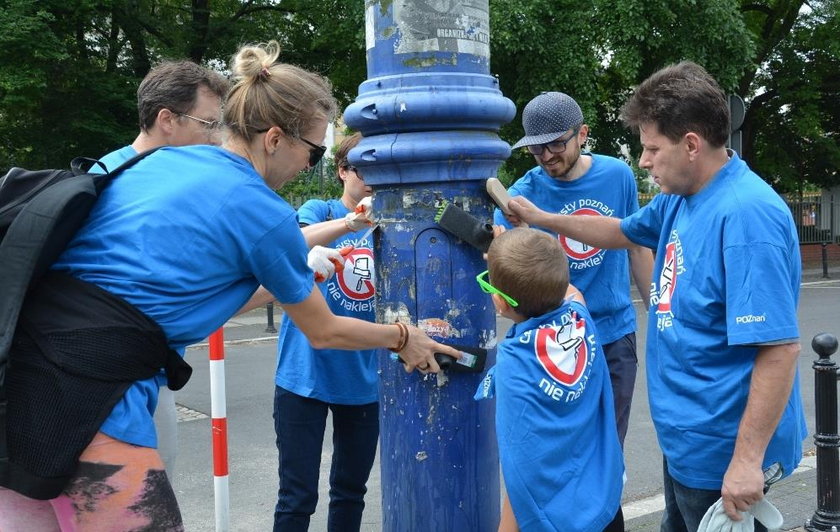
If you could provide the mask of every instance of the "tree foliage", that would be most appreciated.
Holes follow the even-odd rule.
[[[765,44],[756,60],[759,68],[746,72],[740,84],[742,92],[750,96],[743,129],[745,157],[781,192],[803,191],[808,184],[827,187],[840,184],[840,53],[840,21],[837,0],[812,2],[778,2],[764,7],[751,5],[745,12],[753,31],[765,38],[758,40]]]
[[[365,75],[363,2],[287,0],[216,1],[202,0],[105,0],[0,0],[0,171],[12,166],[37,167],[66,166],[74,156],[97,156],[132,141],[137,132],[136,87],[154,63],[164,58],[187,58],[225,70],[231,56],[242,43],[278,40],[285,46],[281,59],[328,75],[342,104],[350,103]]]
[[[838,104],[840,28],[837,0],[593,0],[583,3],[566,0],[489,0],[491,21],[491,70],[498,76],[502,92],[520,109],[541,90],[561,90],[574,96],[592,129],[592,148],[602,153],[620,155],[620,146],[629,146],[630,157],[639,155],[638,141],[618,121],[618,110],[636,84],[664,65],[688,58],[705,66],[727,90],[742,95],[749,106],[743,129],[745,159],[780,190],[794,190],[810,184],[826,186],[839,183]],[[0,0],[0,171],[12,165],[31,167],[66,166],[75,155],[96,156],[130,141],[136,133],[135,88],[150,67],[161,58],[188,58],[225,70],[231,56],[241,44],[276,39],[284,46],[281,59],[328,75],[343,106],[353,101],[365,76],[364,0],[119,0]],[[516,152],[500,172],[513,179],[534,164],[530,155]],[[519,115],[499,133],[511,143],[522,135]]]

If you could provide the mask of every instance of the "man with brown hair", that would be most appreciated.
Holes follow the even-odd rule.
[[[721,497],[725,513],[734,521],[752,517],[748,510],[765,496],[765,472],[781,470],[782,476],[791,474],[800,461],[806,431],[798,382],[799,333],[796,315],[801,269],[797,235],[790,211],[780,197],[733,152],[725,147],[730,121],[726,96],[712,77],[698,64],[683,62],[658,71],[640,85],[621,111],[624,122],[639,133],[643,151],[638,165],[650,172],[663,191],[648,205],[626,219],[553,215],[542,211],[523,198],[513,198],[508,207],[523,221],[546,227],[591,245],[608,248],[641,245],[656,250],[647,339],[647,382],[652,415],[664,457],[665,508],[662,531],[696,530],[705,512]]]
[[[162,62],[150,70],[138,87],[137,98],[140,131],[133,143],[99,158],[108,170],[112,170],[139,153],[161,146],[182,146],[200,144],[218,145],[221,140],[221,120],[222,104],[230,87],[229,81],[217,72],[187,60]],[[174,392],[167,387],[166,380],[162,375],[159,379],[160,392],[154,418],[157,435],[157,447],[165,466],[170,482],[174,482],[174,471],[177,454],[177,415]],[[96,164],[91,171],[103,171]]]
[[[137,100],[140,132],[131,144],[104,156],[100,160],[110,170],[139,153],[160,146],[182,146],[200,144],[220,144],[222,104],[230,87],[230,82],[219,73],[186,60],[163,62],[151,69],[137,89]]]

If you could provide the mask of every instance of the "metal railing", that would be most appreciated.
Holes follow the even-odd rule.
[[[792,214],[801,244],[823,244],[840,243],[840,194],[828,191],[820,193],[809,193],[798,196],[783,197]],[[638,198],[641,206],[646,205],[657,194],[651,193],[639,193]]]

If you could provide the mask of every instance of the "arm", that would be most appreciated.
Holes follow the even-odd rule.
[[[629,253],[631,272],[632,276],[647,311],[650,306],[650,284],[652,279],[653,259],[652,253],[650,249],[640,246],[635,245],[629,248]]]
[[[351,232],[344,219],[341,218],[313,224],[301,227],[301,231],[308,247],[311,248],[316,245],[327,246],[341,236]]]
[[[267,305],[267,304],[275,301],[276,299],[269,291],[262,286],[259,286],[255,293],[251,297],[236,313],[235,315],[239,315],[259,307]]]
[[[721,491],[725,512],[732,520],[740,521],[741,517],[736,510],[743,511],[763,497],[764,480],[762,466],[765,451],[784,410],[792,389],[800,347],[798,343],[760,346],[755,361],[747,404],[740,423],[733,456],[724,477]]]
[[[635,246],[622,232],[620,226],[620,219],[603,216],[578,216],[551,214],[538,208],[528,200],[521,196],[517,196],[512,198],[508,205],[514,216],[511,221],[515,223],[523,221],[531,225],[537,225],[553,232],[593,246],[606,249],[627,248]]]
[[[573,284],[569,283],[564,299],[568,300],[570,299],[578,302],[585,306],[586,304],[583,294],[576,288]]]
[[[297,326],[306,336],[313,348],[320,349],[362,349],[385,348],[396,346],[400,340],[400,329],[392,324],[377,324],[354,318],[336,316],[330,310],[320,290],[313,289],[309,296],[300,303],[283,305],[284,310]],[[461,356],[459,351],[431,340],[424,332],[414,326],[408,326],[409,332],[408,343],[399,355],[405,362],[406,372],[420,366],[425,370],[436,372],[440,369],[434,357],[435,352],[447,354],[457,359]]]
[[[499,525],[498,532],[519,532],[518,526],[516,522],[508,496],[505,494],[501,512],[500,524]]]

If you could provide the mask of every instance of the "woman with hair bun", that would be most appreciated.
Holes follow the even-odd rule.
[[[331,313],[307,263],[308,249],[293,208],[273,191],[319,161],[326,149],[321,142],[337,108],[327,79],[294,66],[277,63],[280,48],[274,43],[243,46],[232,60],[235,83],[225,105],[226,140],[221,147],[207,145],[159,149],[117,177],[102,194],[85,223],[48,274],[31,290],[20,316],[28,326],[17,332],[7,375],[8,400],[7,435],[11,476],[1,476],[0,507],[0,530],[11,532],[26,530],[184,530],[180,511],[157,450],[153,416],[160,386],[182,387],[191,371],[181,357],[187,345],[201,341],[243,307],[261,284],[280,304],[315,348],[357,349],[386,348],[399,352],[407,370],[439,371],[433,353],[442,352],[458,357],[458,351],[430,340],[420,329],[402,324],[376,324]]]

